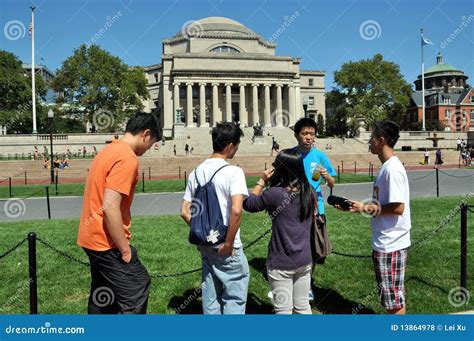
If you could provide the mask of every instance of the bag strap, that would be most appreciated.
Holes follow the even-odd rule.
[[[319,214],[318,196],[317,193],[311,185],[310,184],[310,188],[312,196],[313,204],[314,204],[313,219],[316,220],[317,214]]]
[[[216,174],[222,169],[230,165],[228,164],[225,165],[221,167],[214,173],[209,181],[210,182],[211,182]]]
[[[214,173],[209,181],[209,182],[213,180],[214,176],[223,168],[229,166],[229,164],[227,164],[221,167]],[[194,168],[194,172],[196,183],[197,181],[198,186],[202,187],[198,180],[197,174],[197,170],[199,168],[196,168],[195,170]]]

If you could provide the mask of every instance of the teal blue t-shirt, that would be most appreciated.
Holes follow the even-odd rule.
[[[317,193],[318,197],[318,202],[319,210],[320,214],[325,214],[324,205],[324,199],[322,193],[320,184],[322,177],[317,181],[314,181],[312,178],[313,171],[320,165],[325,168],[330,176],[335,177],[337,174],[330,161],[326,154],[314,147],[307,153],[301,153],[303,157],[305,170],[307,178],[309,182]]]

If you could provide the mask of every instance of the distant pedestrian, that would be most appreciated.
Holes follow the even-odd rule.
[[[177,152],[176,145],[173,146],[173,151],[175,157],[177,154]]]
[[[272,137],[272,144],[271,155],[273,155],[273,151],[279,152],[279,145],[275,138],[276,137]]]
[[[87,150],[85,146],[84,145],[82,150],[83,158],[85,158],[87,153]]]
[[[461,140],[458,136],[458,138],[456,142],[457,146],[456,151],[460,151],[461,147]]]
[[[439,147],[436,152],[435,166],[437,166],[437,167],[442,165],[443,164],[442,157],[441,149]]]
[[[185,146],[185,152],[187,156],[189,153],[189,146],[187,143]]]
[[[429,153],[428,149],[425,149],[424,156],[424,163],[422,164],[427,165],[429,164]]]

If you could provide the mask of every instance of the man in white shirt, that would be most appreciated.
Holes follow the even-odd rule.
[[[190,175],[186,190],[183,199],[181,210],[181,216],[190,227],[193,216],[191,204],[198,183],[202,186],[212,179],[216,191],[223,220],[223,224],[227,226],[226,240],[221,244],[216,246],[198,246],[202,259],[202,301],[204,314],[245,314],[248,286],[250,273],[247,259],[244,253],[240,237],[240,226],[242,218],[243,201],[248,195],[245,176],[241,168],[227,164],[226,160],[233,158],[238,149],[243,132],[235,123],[226,122],[217,124],[212,130],[213,153],[210,158],[201,163]],[[195,212],[206,208],[206,207],[193,208]]]
[[[372,241],[374,266],[381,302],[389,314],[406,314],[404,278],[409,246],[411,245],[410,236],[411,223],[410,210],[410,198],[408,178],[404,167],[400,160],[394,154],[393,149],[399,137],[399,128],[397,124],[391,121],[380,121],[374,127],[370,141],[370,149],[372,154],[378,155],[382,165],[373,187],[373,203],[365,204],[361,202],[351,201],[351,212],[361,212],[369,213],[372,217]]]

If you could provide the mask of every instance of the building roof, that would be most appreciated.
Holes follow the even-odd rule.
[[[432,97],[437,97],[436,101],[436,105],[444,105],[444,99],[450,99],[450,105],[459,105],[463,100],[472,88],[468,88],[461,92],[457,93],[451,93],[432,91],[425,91],[425,101],[426,105],[428,105]],[[417,107],[422,107],[422,91],[413,91],[411,95],[411,99]]]
[[[437,64],[432,66],[425,71],[425,74],[435,73],[451,71],[461,72],[462,71],[449,64]]]
[[[191,31],[195,30],[197,32],[193,32],[198,36],[201,34],[210,34],[215,35],[226,34],[246,36],[253,36],[258,37],[258,35],[254,32],[242,24],[234,20],[228,18],[222,17],[208,17],[194,21],[188,22],[183,26],[182,30],[177,33],[174,38],[182,37],[184,32],[187,26]]]
[[[197,39],[202,38],[245,39],[258,40],[263,45],[270,48],[275,48],[277,45],[262,38],[262,36],[256,33],[244,25],[234,20],[223,17],[207,17],[194,21],[190,21],[185,23],[179,32],[178,32],[170,39],[164,39],[163,42],[166,43],[178,42],[184,39],[193,38]]]
[[[434,65],[425,70],[425,78],[434,77],[435,77],[439,74],[440,76],[443,75],[449,74],[464,75],[464,73],[462,70],[458,69],[452,65],[443,63],[443,58],[441,54],[442,53],[438,53],[437,58],[437,63]],[[419,75],[417,79],[421,79],[421,75]]]

